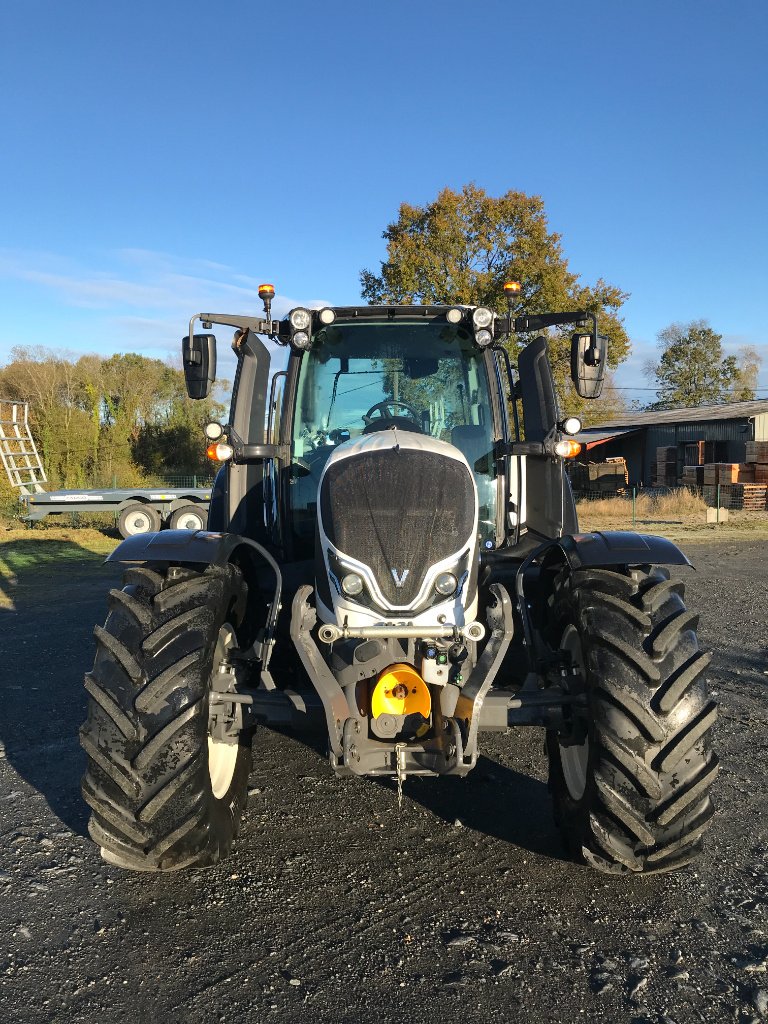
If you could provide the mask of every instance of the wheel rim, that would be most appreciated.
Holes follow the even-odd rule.
[[[208,767],[213,795],[217,799],[222,799],[229,790],[234,776],[240,745],[214,740],[209,734],[208,741]],[[219,690],[218,679],[225,663],[228,651],[237,645],[234,629],[231,624],[225,623],[220,628],[216,643],[211,674],[211,689]]]
[[[192,530],[202,530],[204,526],[202,518],[200,514],[194,511],[189,511],[181,516],[177,521],[175,525],[177,529]]]
[[[588,737],[582,744],[565,746],[559,744],[560,759],[566,787],[572,799],[578,801],[583,797],[586,790],[587,782],[590,747]],[[578,633],[574,625],[569,625],[564,632],[560,645],[562,650],[568,651],[572,657],[573,664],[578,667],[583,678],[585,674],[582,644]]]
[[[143,510],[135,510],[127,514],[124,520],[125,531],[130,535],[134,535],[151,532],[151,520],[148,514]]]

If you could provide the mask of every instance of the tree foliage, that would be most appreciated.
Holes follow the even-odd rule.
[[[374,304],[405,303],[486,305],[503,314],[508,308],[502,285],[509,280],[521,281],[522,291],[512,310],[514,314],[583,309],[598,314],[600,331],[609,337],[609,365],[615,368],[629,353],[629,340],[618,313],[628,294],[600,278],[592,287],[581,283],[563,255],[560,236],[549,229],[542,198],[511,190],[497,199],[471,183],[457,192],[445,187],[434,201],[423,206],[401,203],[398,218],[382,232],[387,244],[387,257],[377,274],[365,268],[360,275],[363,299]],[[550,359],[561,396],[570,411],[579,411],[584,405],[571,388],[569,377],[569,333],[553,331],[550,337]],[[510,344],[513,356],[529,338],[516,338]],[[594,416],[600,406],[592,402]]]
[[[732,391],[732,401],[747,401],[755,399],[762,359],[757,350],[752,346],[742,346],[738,351],[736,359],[737,363],[737,369]]]
[[[657,409],[670,409],[720,403],[732,400],[739,372],[737,360],[734,356],[723,356],[722,337],[714,331],[706,320],[698,320],[687,323],[672,323],[657,335],[660,356],[657,363],[649,363],[646,368],[659,385],[659,400],[650,407]]]
[[[210,463],[206,462],[203,426],[208,420],[220,418],[225,409],[215,400],[190,402],[186,394],[183,373],[159,360],[130,353],[110,356],[85,355],[77,359],[40,347],[13,348],[10,362],[0,369],[0,397],[30,402],[30,424],[52,487],[111,486],[114,481],[123,486],[132,486],[175,473],[210,475]]]

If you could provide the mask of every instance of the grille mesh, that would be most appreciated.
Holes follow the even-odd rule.
[[[323,529],[334,548],[370,567],[386,600],[393,605],[408,605],[415,599],[429,567],[458,550],[472,532],[474,518],[474,491],[471,477],[466,467],[454,459],[435,453],[392,448],[354,455],[328,467],[322,484],[320,501]],[[397,587],[393,569],[402,585]]]

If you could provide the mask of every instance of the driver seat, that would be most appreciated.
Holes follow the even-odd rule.
[[[379,417],[373,420],[366,425],[362,432],[365,435],[384,429],[390,429],[394,428],[419,433],[425,433],[412,419],[405,417],[394,416],[392,417]]]

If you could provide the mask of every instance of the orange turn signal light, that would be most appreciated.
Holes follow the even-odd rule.
[[[571,439],[564,439],[555,443],[555,453],[562,458],[572,458],[579,454],[581,450],[581,444]]]
[[[206,451],[207,457],[213,461],[221,462],[225,462],[232,458],[233,454],[233,449],[231,445],[219,442],[208,446]]]
[[[275,293],[275,289],[273,285],[268,283],[258,285],[258,296],[263,300],[267,298],[273,298]]]

